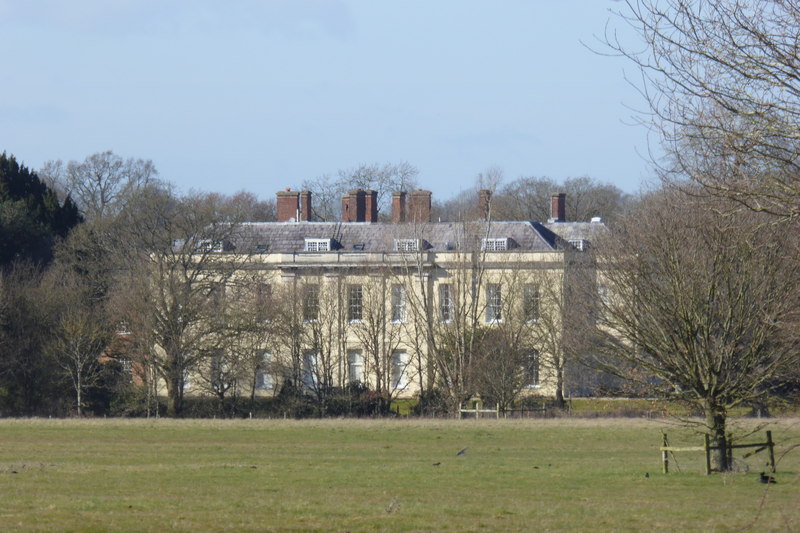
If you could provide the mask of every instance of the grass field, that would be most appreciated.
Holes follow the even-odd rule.
[[[669,476],[660,474],[660,431],[665,428],[673,444],[699,445],[700,438],[663,420],[619,419],[559,419],[511,421],[322,420],[318,421],[62,420],[0,420],[0,530],[5,531],[588,531],[694,530],[705,531],[788,531],[800,529],[800,449],[785,452],[800,441],[800,419],[772,420],[769,425],[778,444],[778,484],[766,486],[756,482],[765,458],[763,453],[749,459],[751,473],[704,476],[702,453],[679,453]],[[455,453],[467,447],[464,457]]]

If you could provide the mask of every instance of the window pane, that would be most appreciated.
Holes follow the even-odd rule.
[[[306,321],[314,321],[318,319],[319,311],[319,286],[316,284],[303,285],[303,298],[302,302],[303,312],[303,319]]]
[[[528,356],[526,371],[526,380],[529,387],[537,387],[540,383],[540,359],[538,350],[533,350]]]
[[[348,288],[348,321],[358,321],[362,320],[363,312],[363,293],[361,285],[350,285]]]
[[[398,284],[396,284],[391,286],[391,320],[394,322],[404,322],[406,317],[406,302],[405,287]]]
[[[450,284],[440,284],[439,288],[440,320],[446,322],[452,320],[453,305]]]
[[[264,352],[258,373],[256,375],[256,389],[265,390],[274,389],[274,383],[272,373],[272,355],[268,352]]]
[[[364,382],[364,365],[363,356],[361,350],[350,350],[348,353],[348,362],[349,378],[350,382]]]
[[[408,386],[407,372],[408,362],[408,357],[406,351],[396,350],[392,354],[392,367],[391,371],[392,385],[394,389],[403,389]]]
[[[317,359],[315,351],[305,351],[303,359],[303,383],[306,388],[312,390],[316,388],[318,375],[317,374]]]
[[[502,297],[500,284],[487,284],[487,301],[486,318],[487,322],[490,322],[502,320]]]
[[[537,321],[539,318],[539,287],[535,284],[527,284],[524,286],[523,297],[523,308],[525,320],[531,322]]]

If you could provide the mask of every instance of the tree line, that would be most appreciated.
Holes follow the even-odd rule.
[[[220,343],[242,344],[244,337],[277,339],[279,328],[291,338],[298,338],[298,324],[280,324],[276,318],[270,327],[251,330],[244,326],[262,311],[256,308],[218,327],[218,317],[238,314],[218,308],[225,299],[217,298],[233,280],[237,265],[234,260],[212,280],[201,275],[207,259],[215,257],[207,244],[226,241],[241,221],[274,221],[275,203],[243,191],[228,197],[214,193],[179,196],[168,182],[161,179],[151,161],[122,158],[111,152],[102,152],[75,162],[48,161],[37,174],[18,164],[12,156],[3,155],[0,187],[3,218],[0,234],[5,243],[0,282],[4,298],[1,310],[0,404],[4,414],[80,414],[86,406],[98,411],[132,394],[129,385],[130,362],[120,353],[146,353],[149,364],[138,368],[145,380],[145,405],[155,405],[158,380],[166,384],[169,413],[180,414],[188,369],[197,369],[214,357]],[[337,216],[338,193],[356,187],[377,188],[380,202],[385,203],[393,189],[415,187],[417,170],[407,164],[364,166],[340,172],[336,180],[325,176],[312,183],[318,219]],[[378,376],[377,392],[391,396],[387,343],[379,347],[364,325],[360,333]],[[207,379],[207,389],[221,399],[236,393],[233,379]],[[299,347],[288,347],[295,363],[288,375],[296,385],[301,381],[302,354]],[[224,360],[214,367],[230,374],[244,365],[261,372],[256,360],[234,365]],[[317,347],[335,340],[318,329],[326,323],[321,320],[310,334]],[[553,181],[539,178],[541,197],[529,200],[547,205]],[[498,206],[515,188],[538,179],[524,178],[493,196]],[[120,351],[119,331],[134,331],[133,340]],[[582,192],[610,188],[581,178]],[[466,215],[442,202],[439,212],[462,218]],[[609,214],[623,206],[624,194],[616,190],[617,202],[608,204]],[[267,290],[250,280],[253,293]],[[377,328],[380,317],[370,316],[368,323]],[[298,310],[281,316],[298,316]],[[245,283],[239,276],[233,285]],[[272,298],[272,310],[280,299]],[[336,191],[327,194],[323,185]],[[239,294],[250,293],[240,286]]]

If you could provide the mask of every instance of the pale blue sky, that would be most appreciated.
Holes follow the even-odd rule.
[[[247,189],[265,198],[286,187],[298,188],[303,180],[364,163],[408,162],[418,167],[420,184],[442,199],[474,184],[475,175],[493,166],[503,169],[507,181],[522,176],[548,176],[557,180],[585,174],[633,193],[651,173],[644,157],[648,149],[646,129],[631,125],[631,107],[639,106],[640,98],[624,79],[624,60],[596,55],[581,45],[603,33],[614,0],[369,0],[248,0],[224,2],[211,0],[0,0],[0,44],[4,73],[0,91],[0,147],[35,169],[49,159],[82,159],[92,153],[111,149],[120,156],[152,159],[163,177],[183,188],[229,193]]]

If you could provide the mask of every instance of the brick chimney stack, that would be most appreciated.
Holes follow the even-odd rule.
[[[342,207],[341,222],[365,222],[365,215],[366,193],[360,189],[348,191],[342,198]]]
[[[277,219],[278,222],[292,222],[298,220],[299,196],[299,192],[287,188],[286,190],[277,192],[276,197]]]
[[[300,192],[299,197],[299,221],[310,221],[312,217],[312,205],[311,203],[312,195],[311,191],[305,190]]]
[[[406,192],[402,191],[396,191],[392,193],[391,220],[392,223],[400,223],[405,222],[406,218],[405,207],[406,209]]]
[[[479,216],[481,220],[489,220],[490,216],[490,204],[492,192],[487,189],[483,189],[478,191],[478,200]]]
[[[409,193],[409,207],[408,218],[410,222],[431,222],[431,191],[423,190],[420,189]]]
[[[373,190],[364,190],[365,196],[365,215],[364,222],[374,223],[378,221],[377,191]]]
[[[551,222],[566,222],[566,209],[565,205],[566,193],[561,193],[552,195],[551,200]]]

